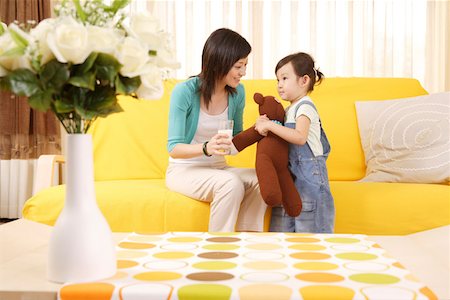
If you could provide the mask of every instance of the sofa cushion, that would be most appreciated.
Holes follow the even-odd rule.
[[[135,180],[101,181],[95,182],[96,195],[98,204],[113,231],[118,232],[128,232],[132,231],[147,232],[184,231],[207,231],[209,219],[209,204],[191,199],[180,194],[171,192],[166,188],[164,179],[154,179],[150,180]],[[45,189],[28,200],[23,212],[24,217],[42,223],[53,225],[64,205],[65,185],[61,185]]]
[[[355,102],[361,139],[367,167],[366,176],[361,180],[376,182],[404,182],[427,183],[449,183],[450,177],[450,92],[393,100]]]
[[[160,100],[138,100],[131,97],[119,97],[119,102],[124,112],[112,114],[105,118],[99,118],[93,124],[89,132],[93,135],[94,161],[94,168],[95,180],[99,181],[103,180],[156,179],[164,179],[168,161],[168,154],[166,146],[168,131],[168,113],[170,97],[170,92],[178,81],[168,80],[165,84],[165,94]]]
[[[450,214],[449,187],[444,185],[430,184],[376,183],[362,183],[353,181],[332,181],[330,184],[336,207],[336,219],[335,232],[340,233],[393,234],[406,234],[449,224]],[[207,231],[209,219],[209,204],[195,200],[174,192],[169,191],[165,186],[164,180],[145,180],[101,181],[95,183],[97,201],[113,231],[161,232],[172,231]],[[46,224],[53,225],[63,206],[65,185],[48,188],[28,200],[23,212],[25,218]],[[266,214],[265,228],[267,231],[270,214]]]
[[[331,181],[330,185],[331,191],[335,200],[336,216],[335,229],[337,233],[360,233],[378,235],[408,234],[450,224],[450,197],[449,186],[442,184],[383,183],[373,182],[343,181]]]
[[[114,232],[156,232],[179,231],[208,231],[210,203],[201,202],[169,190],[166,187],[164,179],[154,179],[150,180],[131,180],[95,181],[96,196],[98,205]],[[65,185],[60,185],[43,190],[28,200],[23,211],[23,216],[27,219],[50,225],[55,223],[64,205],[65,191]],[[270,214],[269,209],[265,217],[264,228],[266,232],[269,228]]]

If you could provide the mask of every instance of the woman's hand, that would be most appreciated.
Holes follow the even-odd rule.
[[[267,135],[270,130],[269,130],[271,123],[270,119],[265,115],[261,115],[257,120],[255,124],[255,130],[259,132],[258,133],[264,136],[268,136]]]
[[[227,134],[223,133],[218,133],[211,138],[207,144],[206,147],[208,154],[213,155],[220,155],[222,156],[230,154],[231,150],[231,146],[232,142],[231,141],[232,137],[229,137]]]

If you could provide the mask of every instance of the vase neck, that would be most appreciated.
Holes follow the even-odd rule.
[[[89,134],[69,134],[67,137],[67,160],[66,171],[67,177],[66,190],[66,200],[65,205],[71,205],[76,203],[79,208],[81,202],[83,205],[90,205],[95,204],[94,174],[93,161],[93,157],[92,136]]]

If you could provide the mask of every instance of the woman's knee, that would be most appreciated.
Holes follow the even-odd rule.
[[[222,177],[223,181],[222,179],[221,189],[228,191],[236,197],[240,198],[241,199],[241,201],[244,196],[245,192],[245,187],[243,182],[239,176],[233,173],[228,173]]]

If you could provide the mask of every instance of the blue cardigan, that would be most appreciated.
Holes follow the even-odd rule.
[[[177,84],[174,88],[171,95],[169,117],[167,149],[170,153],[177,143],[181,143],[190,144],[194,136],[197,128],[200,110],[200,100],[199,87],[200,79],[197,77],[193,77],[185,81]],[[236,89],[237,93],[228,95],[228,118],[234,120],[233,136],[242,131],[243,127],[243,112],[245,104],[245,91],[243,85],[239,84]]]

